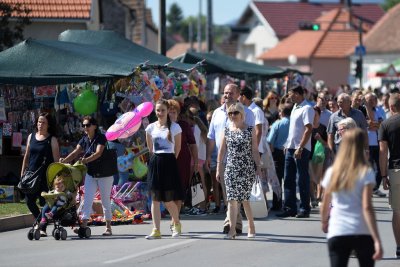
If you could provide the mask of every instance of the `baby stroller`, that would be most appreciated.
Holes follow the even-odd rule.
[[[79,185],[82,181],[87,169],[85,165],[79,164],[77,163],[73,165],[60,163],[51,163],[47,169],[46,176],[49,189],[53,189],[53,183],[56,176],[62,173],[63,175],[65,188],[73,194],[72,200],[70,200],[62,207],[56,213],[53,218],[54,224],[54,228],[52,231],[52,236],[57,240],[66,240],[67,236],[67,232],[63,227],[71,226],[72,227],[76,225],[78,220],[78,216],[76,208],[76,196]],[[28,240],[40,240],[40,235],[39,222],[42,216],[40,215],[35,221],[32,228],[28,233]],[[89,227],[85,228],[80,228],[79,237],[82,238],[88,238],[92,235]],[[57,195],[51,194],[42,194],[48,204],[51,206],[54,204]]]

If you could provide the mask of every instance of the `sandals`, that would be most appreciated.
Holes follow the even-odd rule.
[[[111,228],[106,228],[106,229],[103,233],[102,235],[105,236],[111,236],[112,235],[112,231]]]

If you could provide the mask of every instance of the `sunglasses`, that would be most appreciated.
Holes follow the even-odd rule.
[[[241,113],[238,111],[234,111],[232,112],[228,112],[228,116],[230,116],[235,115],[235,116]]]
[[[92,124],[90,123],[86,124],[82,124],[82,127],[87,128],[91,127]]]
[[[271,97],[267,99],[271,100],[277,100],[279,98],[275,97]]]

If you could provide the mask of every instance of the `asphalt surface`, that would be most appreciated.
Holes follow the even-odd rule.
[[[182,216],[183,234],[180,238],[171,238],[168,220],[163,219],[161,229],[164,238],[157,240],[146,240],[144,237],[151,232],[152,226],[150,221],[144,224],[136,225],[121,225],[113,227],[113,236],[109,237],[101,236],[104,226],[95,226],[91,227],[93,236],[89,239],[81,239],[68,228],[68,236],[66,241],[57,241],[51,235],[36,241],[28,241],[27,236],[28,228],[0,233],[0,266],[117,266],[188,266],[192,267],[203,266],[329,266],[329,260],[325,236],[320,229],[318,209],[313,209],[311,217],[304,219],[289,218],[285,219],[278,219],[272,211],[266,219],[256,220],[256,229],[257,235],[255,239],[248,239],[246,234],[239,236],[234,240],[223,240],[222,230],[223,214],[196,217]],[[387,198],[373,198],[377,217],[379,230],[384,248],[384,259],[378,262],[375,266],[400,266],[400,260],[394,258],[395,245],[391,225],[391,212],[387,203]],[[358,266],[357,260],[351,257],[349,266]],[[247,224],[244,220],[244,232],[247,232]],[[47,233],[51,233],[52,227],[50,225]]]

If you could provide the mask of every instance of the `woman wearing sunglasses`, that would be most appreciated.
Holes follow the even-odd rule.
[[[245,120],[245,112],[242,103],[234,103],[228,109],[228,114],[231,124],[225,128],[224,135],[221,136],[222,140],[217,159],[217,170],[216,177],[217,181],[224,179],[226,187],[226,191],[228,204],[228,214],[230,229],[228,233],[224,238],[227,239],[234,239],[236,235],[235,227],[237,218],[238,206],[238,202],[242,202],[248,222],[248,238],[255,238],[255,230],[254,221],[249,201],[252,188],[256,174],[261,176],[260,159],[255,131],[253,131],[253,127],[246,125]],[[221,163],[225,157],[226,152],[227,158],[225,168],[224,177],[220,177],[224,167]]]
[[[112,235],[111,224],[112,215],[111,210],[110,195],[113,182],[113,176],[103,177],[94,177],[90,172],[90,167],[91,163],[101,157],[107,141],[105,136],[98,130],[97,120],[90,116],[85,116],[82,121],[82,125],[85,135],[80,140],[74,151],[73,151],[65,158],[60,158],[60,163],[69,163],[81,155],[84,155],[80,160],[82,163],[87,165],[89,170],[85,177],[84,188],[85,193],[84,196],[84,203],[82,211],[83,214],[81,228],[86,228],[92,209],[93,200],[97,189],[99,189],[106,223],[106,228],[102,235],[108,236]],[[80,231],[76,228],[73,232],[77,233]]]

